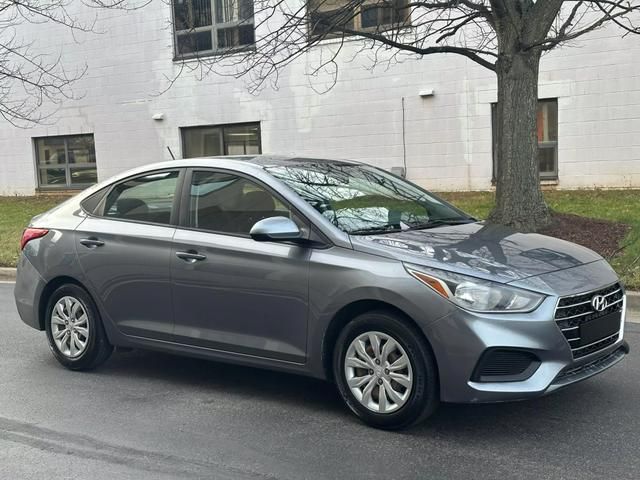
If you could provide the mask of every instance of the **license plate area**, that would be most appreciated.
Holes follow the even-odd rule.
[[[585,346],[606,338],[611,336],[618,332],[620,328],[621,316],[621,312],[615,312],[605,316],[583,323],[580,327],[580,340],[579,345],[572,345],[572,347]]]

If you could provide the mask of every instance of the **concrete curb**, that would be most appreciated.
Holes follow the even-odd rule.
[[[0,281],[15,281],[16,277],[16,269],[14,268],[10,268],[0,267]]]
[[[628,291],[626,292],[627,296],[627,306],[629,310],[640,311],[640,292]]]

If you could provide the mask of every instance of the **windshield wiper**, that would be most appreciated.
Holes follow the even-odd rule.
[[[433,228],[440,226],[447,225],[458,225],[471,223],[475,223],[477,221],[472,218],[444,218],[440,219],[434,219],[424,223],[420,224],[416,224],[409,227],[408,230],[417,230]]]
[[[440,219],[434,219],[424,223],[412,225],[407,228],[403,228],[392,225],[369,227],[354,230],[347,232],[351,235],[384,234],[387,233],[393,233],[414,230],[426,229],[444,225],[458,225],[462,224],[475,223],[477,219],[471,218],[444,218]]]
[[[369,227],[348,231],[349,235],[358,235],[377,234],[392,233],[404,231],[400,228],[392,225],[383,226]]]

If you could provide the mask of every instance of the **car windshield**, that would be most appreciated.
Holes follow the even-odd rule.
[[[353,235],[359,235],[428,228],[448,224],[467,223],[475,220],[452,206],[414,185],[377,168],[364,165],[340,163],[310,163],[303,164],[270,166],[265,168],[269,173],[286,184],[341,230]]]

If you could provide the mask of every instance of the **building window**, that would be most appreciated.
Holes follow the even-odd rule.
[[[348,0],[308,0],[309,31],[311,37],[330,37],[343,35],[344,30],[376,32],[402,28],[410,25],[410,11],[408,7],[408,0],[366,0],[354,3]]]
[[[183,150],[183,158],[189,158],[209,156],[257,154],[261,154],[260,123],[251,123],[249,124],[241,124],[217,126],[209,126],[189,127],[181,129]]]
[[[176,57],[192,56],[219,53],[245,48],[253,45],[255,41],[254,28],[254,9],[253,0],[173,0],[173,13]]]
[[[558,110],[557,99],[538,100],[537,121],[538,157],[540,172],[540,178],[543,180],[554,180],[558,178]],[[496,104],[492,104],[493,155],[493,179],[495,183],[497,176],[497,168],[496,136],[497,132],[496,117]]]
[[[97,182],[96,157],[95,153],[94,138],[92,134],[82,135],[47,137],[34,139],[36,151],[36,163],[38,175],[38,183],[40,188],[50,188],[81,189]]]

